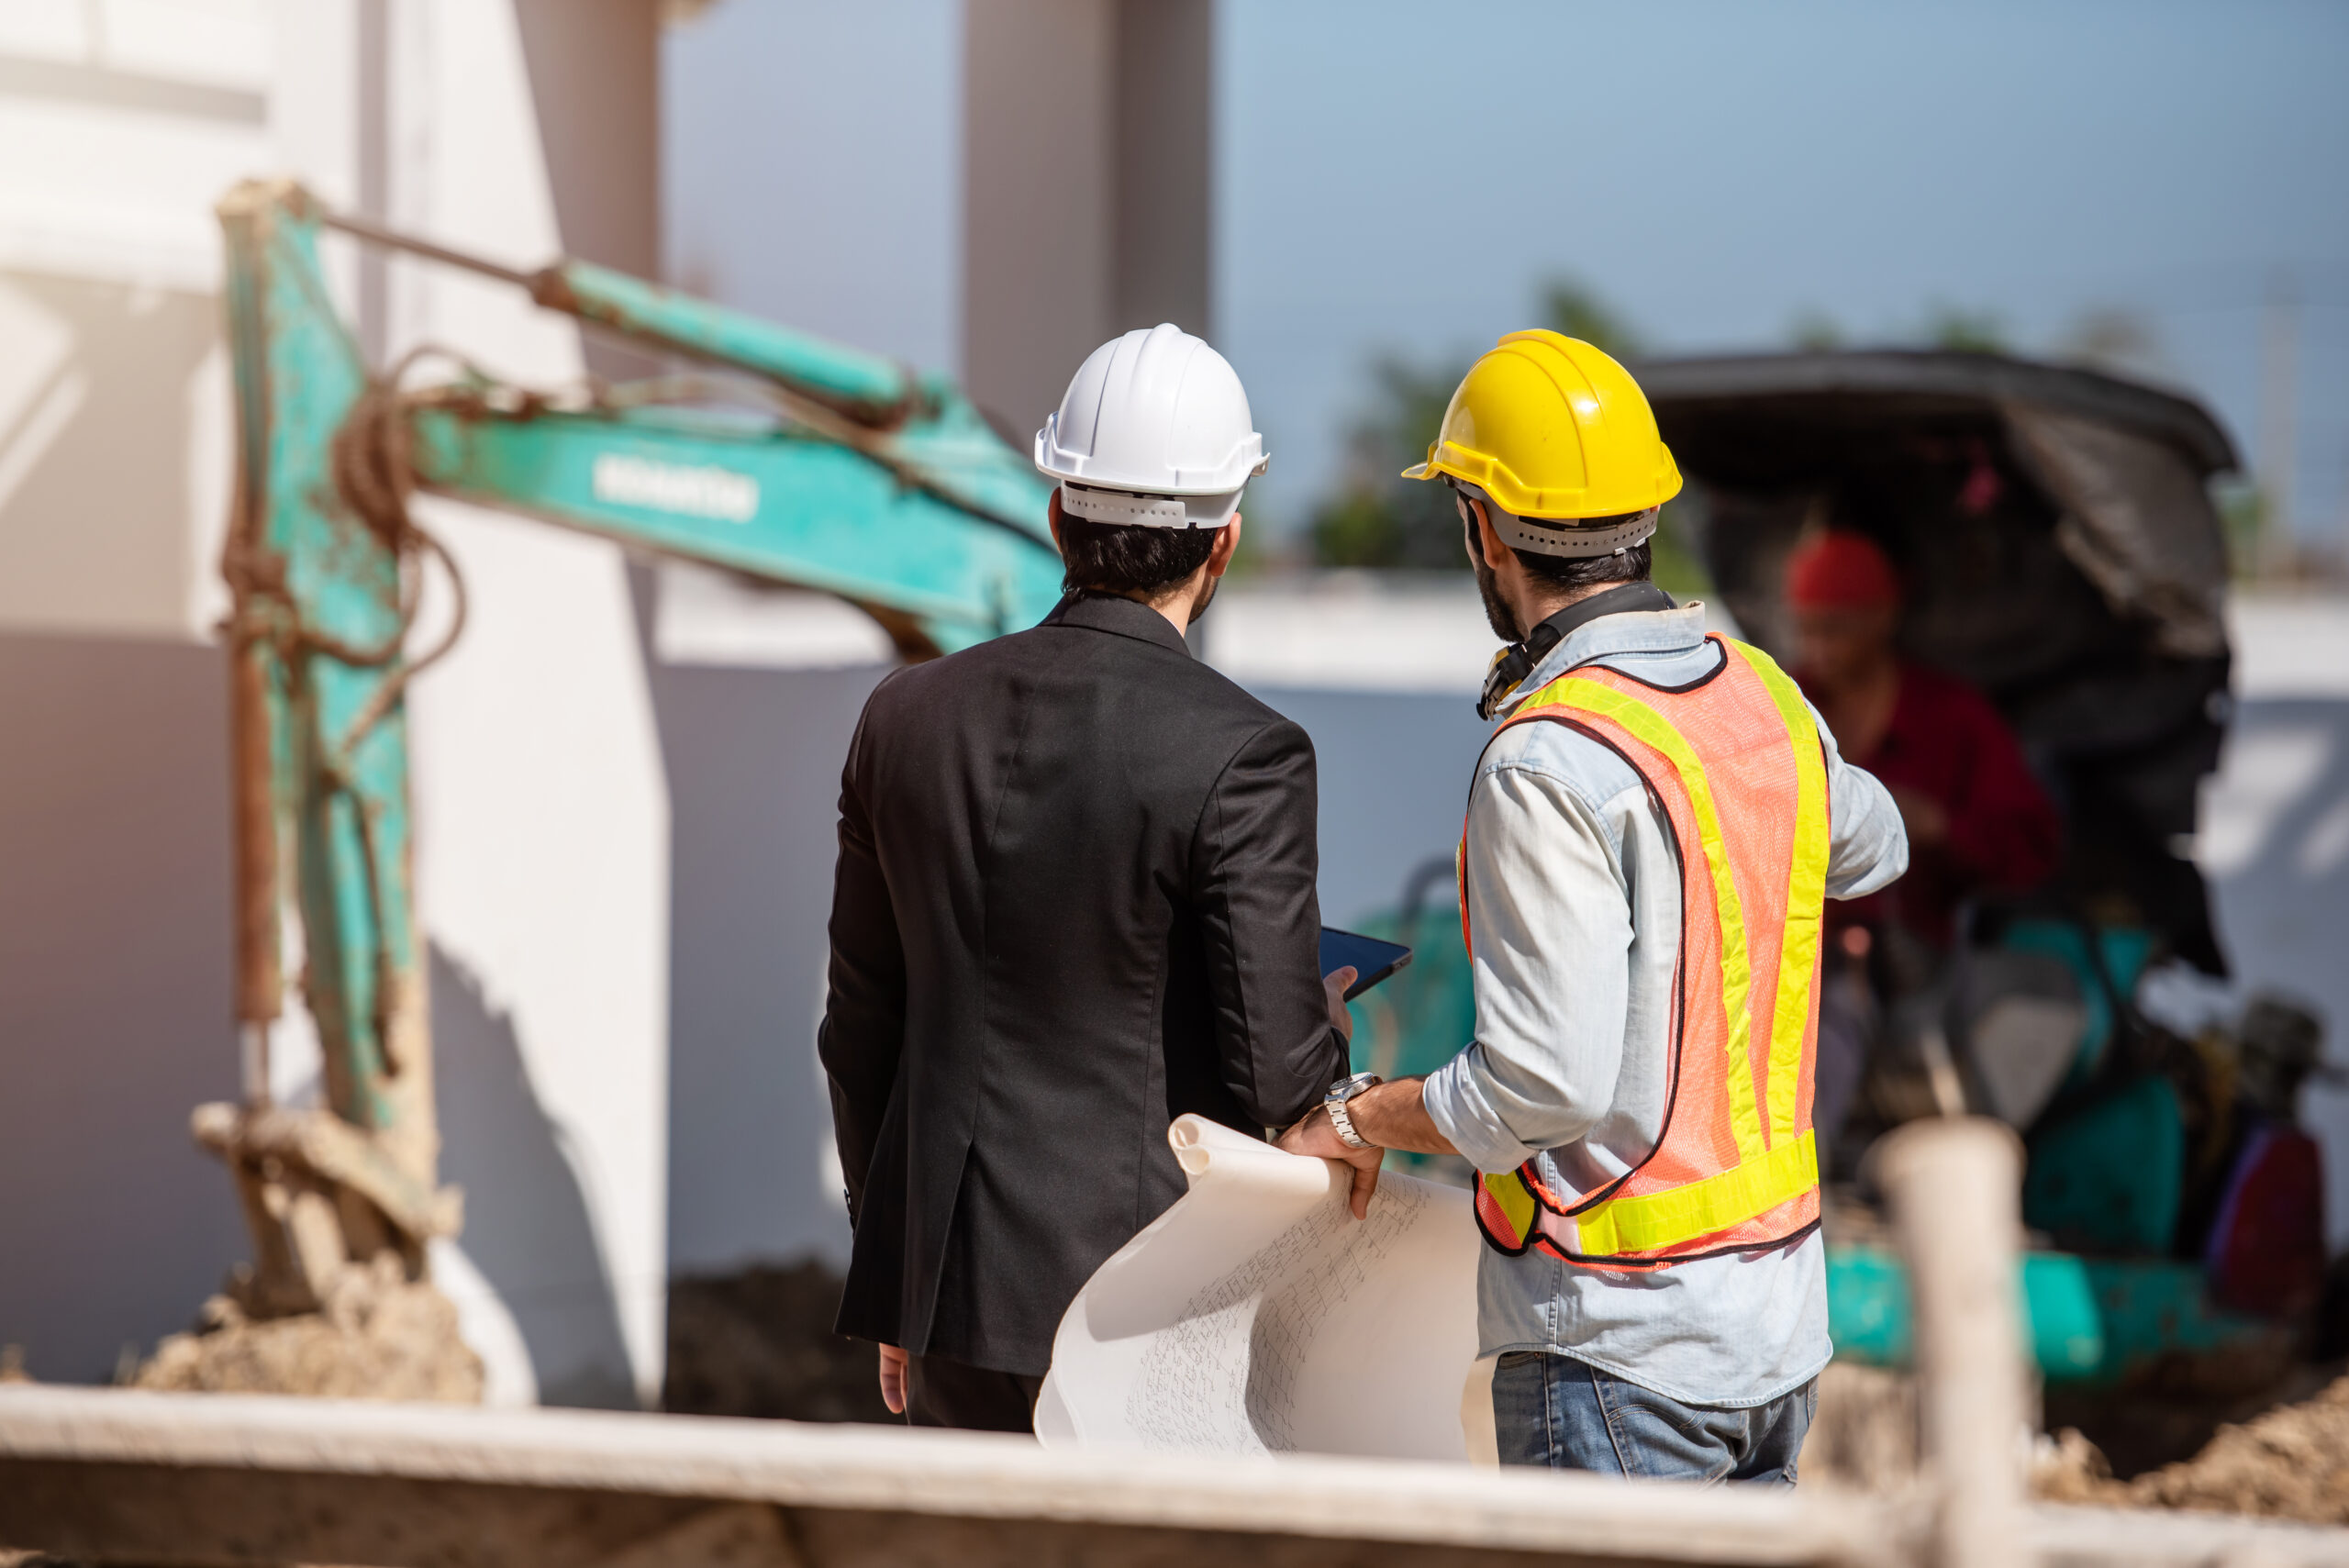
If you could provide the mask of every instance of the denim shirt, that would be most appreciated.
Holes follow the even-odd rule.
[[[1531,723],[1496,735],[1480,760],[1469,795],[1465,862],[1476,1038],[1425,1083],[1424,1100],[1434,1124],[1481,1172],[1504,1173],[1535,1158],[1553,1189],[1586,1193],[1639,1163],[1659,1141],[1666,1107],[1682,891],[1671,830],[1636,771],[1619,753],[1563,724]],[[1765,1403],[1808,1382],[1830,1359],[1823,1247],[1817,1231],[1787,1246],[1633,1273],[1571,1264],[1533,1249],[1514,1259],[1486,1248],[1479,1267],[1482,1353],[1532,1350],[1570,1355],[1684,1403],[1734,1407]],[[1688,684],[1717,669],[1723,653],[1705,639],[1702,606],[1604,616],[1576,629],[1538,665],[1515,694],[1520,701],[1569,669],[1595,662],[1664,687]],[[1822,720],[1830,790],[1829,896],[1853,897],[1882,888],[1907,869],[1908,845],[1897,807],[1876,779],[1843,762]]]

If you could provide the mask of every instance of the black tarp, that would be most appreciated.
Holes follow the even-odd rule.
[[[2191,400],[2096,373],[1977,353],[1877,351],[1746,356],[1653,362],[1637,367],[1666,440],[1695,488],[1701,546],[1722,601],[1750,638],[1784,658],[1793,651],[1779,584],[1786,557],[1807,528],[1852,528],[1874,537],[1899,568],[1909,595],[1902,638],[1909,656],[1971,680],[2004,711],[2067,821],[2067,862],[2047,896],[2096,919],[2142,921],[2163,932],[2179,956],[2213,973],[2224,973],[2199,872],[2181,853],[2195,829],[2199,783],[2215,767],[2227,709],[2229,656],[2221,614],[2226,573],[2224,539],[2205,484],[2236,462],[2225,434]]]

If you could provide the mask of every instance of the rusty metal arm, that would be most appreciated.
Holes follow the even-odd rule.
[[[306,195],[296,198],[321,224],[373,245],[395,250],[518,287],[542,306],[578,317],[646,344],[763,375],[865,426],[890,429],[905,424],[924,405],[924,389],[918,374],[904,364],[740,313],[593,263],[566,259],[527,272],[353,216],[327,209]]]

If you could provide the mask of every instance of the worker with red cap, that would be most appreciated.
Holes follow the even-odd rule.
[[[1907,876],[1881,893],[1831,908],[1842,953],[1852,959],[1866,952],[1870,936],[1892,927],[1930,951],[1950,944],[1957,903],[1980,892],[2025,892],[2054,871],[2061,845],[2058,817],[2002,717],[1979,692],[1957,678],[1903,660],[1896,644],[1902,594],[1893,565],[1874,540],[1856,531],[1829,528],[1804,539],[1788,560],[1784,585],[1798,635],[1798,679],[1851,762],[1887,786],[1906,825],[1912,858]],[[1814,1124],[1825,1143],[1844,1118],[1862,1075],[1864,1033],[1822,1016]]]

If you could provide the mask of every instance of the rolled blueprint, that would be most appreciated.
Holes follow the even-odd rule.
[[[1364,1221],[1352,1218],[1344,1166],[1293,1154],[1193,1115],[1175,1121],[1168,1137],[1189,1184],[1186,1195],[1098,1269],[1064,1315],[1035,1416],[1044,1446],[1247,1453],[1298,1451],[1456,1460],[1491,1453],[1491,1407],[1476,1366],[1476,1231],[1465,1192],[1407,1176],[1384,1174]]]

